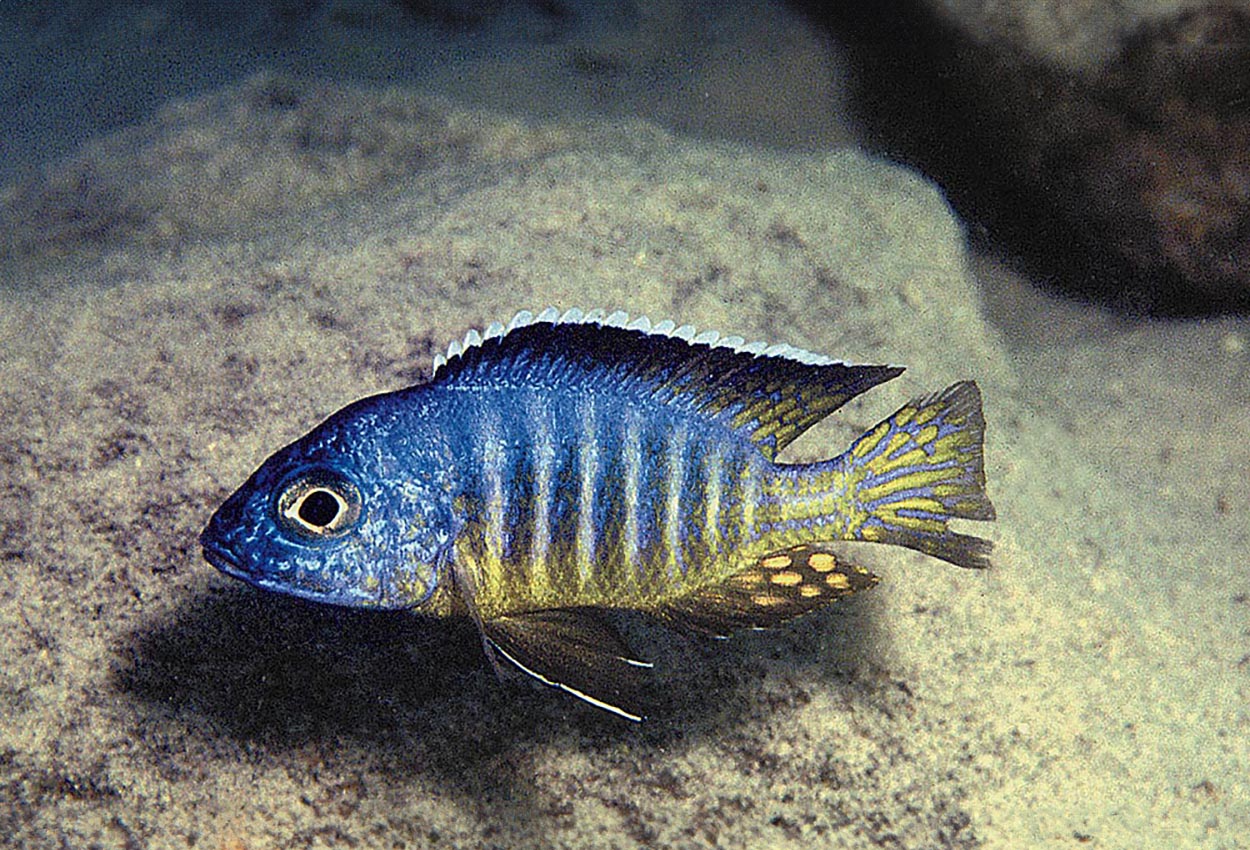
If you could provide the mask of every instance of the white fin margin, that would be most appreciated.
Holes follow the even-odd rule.
[[[722,336],[715,330],[698,331],[694,325],[687,324],[678,326],[671,319],[653,323],[645,314],[632,318],[624,311],[619,310],[609,313],[602,309],[587,311],[573,308],[561,313],[556,307],[548,307],[537,314],[524,310],[517,312],[507,324],[492,322],[482,333],[475,329],[469,330],[462,340],[452,340],[445,355],[435,355],[432,372],[435,376],[447,362],[462,356],[466,350],[480,346],[487,341],[504,337],[516,329],[537,324],[590,324],[636,331],[647,334],[677,338],[691,344],[731,349],[736,352],[759,356],[784,358],[811,365],[833,365],[841,362],[826,356],[782,343],[770,344],[764,341],[745,342],[742,336]]]

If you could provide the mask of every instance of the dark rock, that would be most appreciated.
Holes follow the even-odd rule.
[[[911,162],[939,181],[963,216],[1027,260],[1035,273],[1075,293],[1157,313],[1198,314],[1250,308],[1250,14],[1234,6],[1216,4],[1139,24],[1130,15],[1084,40],[1070,37],[1056,24],[1049,46],[1011,29],[1013,10],[1004,10],[998,31],[970,11],[962,21],[925,0],[893,0],[864,11],[826,11],[830,25],[849,41],[859,72],[857,107],[876,134],[871,142]]]

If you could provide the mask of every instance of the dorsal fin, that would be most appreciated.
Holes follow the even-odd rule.
[[[651,323],[645,316],[631,319],[626,313],[571,310],[561,314],[551,307],[536,316],[528,312],[518,313],[506,327],[496,322],[483,333],[471,330],[462,342],[452,342],[446,357],[436,357],[432,383],[453,386],[533,386],[574,391],[600,389],[677,407],[711,418],[751,439],[770,461],[801,433],[853,397],[903,371],[899,366],[853,366],[786,345],[746,344],[741,337],[722,337],[712,330],[699,333],[690,325],[675,327],[672,322]]]

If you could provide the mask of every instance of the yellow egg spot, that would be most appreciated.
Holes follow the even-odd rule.
[[[814,571],[821,573],[826,573],[831,571],[835,568],[837,564],[836,560],[832,554],[822,552],[818,552],[811,555],[807,562]]]
[[[787,555],[775,555],[766,558],[761,561],[761,566],[767,569],[774,570],[779,570],[790,566],[793,560]]]
[[[774,574],[770,579],[773,584],[786,587],[793,587],[803,583],[802,575],[796,572],[786,571]]]
[[[850,587],[849,582],[846,576],[840,573],[836,573],[827,576],[826,581],[827,585],[837,590],[846,590]]]
[[[763,607],[772,607],[781,604],[784,600],[779,597],[762,594],[752,595],[752,601],[755,605]]]
[[[817,585],[809,584],[805,584],[799,588],[800,597],[809,598],[815,597],[821,594],[821,590]]]

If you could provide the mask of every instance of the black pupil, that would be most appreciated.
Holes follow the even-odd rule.
[[[333,522],[339,511],[339,502],[331,493],[325,490],[314,490],[305,497],[298,509],[298,517],[310,526],[325,527]]]

